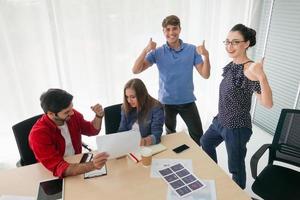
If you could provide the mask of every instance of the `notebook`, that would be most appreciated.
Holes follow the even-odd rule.
[[[152,152],[152,155],[154,155],[166,150],[167,150],[167,147],[160,143],[159,144],[148,146],[147,147],[151,148]],[[140,154],[141,147],[138,151],[134,152],[128,153],[128,155],[133,161],[137,163],[137,162],[141,161],[141,152]]]

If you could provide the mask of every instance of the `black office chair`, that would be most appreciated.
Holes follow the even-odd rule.
[[[22,166],[33,164],[37,162],[33,153],[29,145],[28,137],[31,130],[33,126],[40,117],[41,119],[42,114],[35,116],[18,123],[13,126],[12,127],[12,128],[15,138],[18,148],[20,156],[20,160],[18,161],[16,165],[19,167]]]
[[[120,124],[121,118],[121,108],[122,104],[118,104],[110,106],[104,108],[105,128],[105,133],[107,134],[116,133],[118,130]]]
[[[272,144],[264,144],[252,157],[250,163],[252,176],[255,180],[252,186],[252,191],[262,198],[268,200],[300,200],[300,172],[284,166],[275,165],[273,161],[277,161],[298,167],[300,167],[300,110],[282,109],[281,113],[273,139]],[[269,154],[268,165],[263,170],[257,177],[257,165],[259,160],[267,149],[269,149]]]
[[[29,145],[28,137],[33,126],[40,117],[41,119],[42,114],[35,116],[18,123],[12,126],[12,128],[15,138],[18,148],[20,156],[20,160],[16,163],[16,166],[19,167],[28,165],[36,163],[37,161],[32,150],[31,149]],[[82,141],[82,146],[89,151],[91,151],[91,150],[88,146],[88,145],[83,142]]]

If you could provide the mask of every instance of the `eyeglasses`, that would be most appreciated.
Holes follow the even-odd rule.
[[[226,40],[222,42],[225,44],[223,45],[228,46],[230,44],[233,46],[237,46],[239,43],[244,42],[246,41],[232,40],[233,41]]]

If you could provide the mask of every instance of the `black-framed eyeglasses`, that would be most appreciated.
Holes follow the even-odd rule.
[[[246,41],[232,40],[233,41],[226,40],[222,42],[225,44],[223,45],[228,46],[230,44],[233,46],[235,46],[241,43],[242,42],[246,42]]]

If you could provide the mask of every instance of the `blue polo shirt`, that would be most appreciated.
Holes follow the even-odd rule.
[[[159,73],[159,92],[158,96],[161,103],[166,104],[174,105],[190,103],[195,101],[193,79],[193,68],[194,66],[203,62],[202,57],[196,51],[196,46],[190,44],[184,43],[180,39],[180,48],[175,50],[169,47],[167,43],[156,49],[147,54],[146,59],[150,64],[156,63]]]

